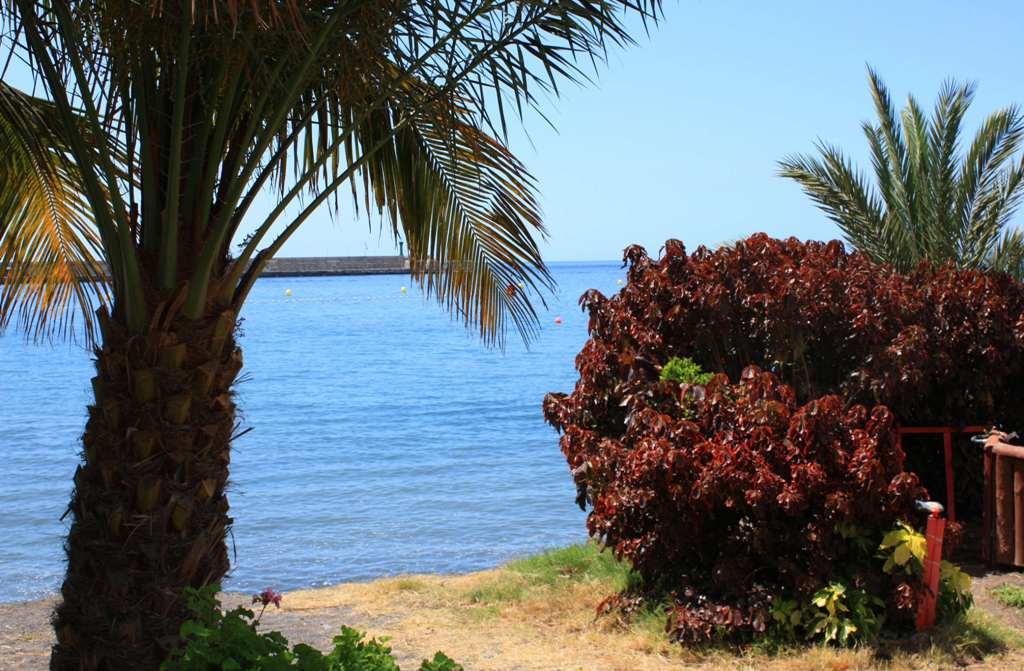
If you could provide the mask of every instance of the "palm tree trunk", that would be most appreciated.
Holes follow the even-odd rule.
[[[100,313],[103,345],[96,352],[97,375],[93,380],[95,396],[83,438],[84,448],[69,509],[72,523],[66,544],[68,564],[60,602],[53,619],[58,643],[52,649],[51,669],[100,670],[112,669],[156,670],[174,645],[186,614],[183,590],[220,581],[229,568],[225,537],[231,523],[225,491],[235,417],[231,388],[243,362],[234,340],[235,316],[229,309],[210,309],[208,318],[192,321],[180,317],[162,324],[158,313],[147,336],[129,336],[122,325]]]

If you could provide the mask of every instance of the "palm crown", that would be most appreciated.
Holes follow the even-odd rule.
[[[566,80],[585,80],[584,68],[609,45],[630,41],[622,23],[623,10],[654,19],[658,2],[431,2],[347,0],[218,0],[173,2],[0,0],[0,55],[18,57],[53,99],[41,102],[5,85],[0,90],[2,152],[17,157],[0,179],[0,267],[5,279],[0,295],[0,327],[12,320],[18,306],[27,326],[41,332],[69,326],[68,307],[83,307],[89,324],[99,295],[74,288],[70,278],[97,286],[96,260],[110,267],[113,310],[139,332],[151,319],[156,294],[171,302],[184,286],[183,315],[197,318],[212,299],[239,307],[263,266],[311,214],[348,182],[355,205],[381,213],[396,236],[403,227],[411,258],[434,262],[413,264],[421,284],[490,340],[501,340],[508,322],[528,336],[536,319],[529,299],[552,285],[535,240],[544,234],[532,176],[502,143],[509,114],[521,114]],[[257,217],[251,206],[263,188],[277,188],[279,202],[268,215]],[[247,233],[236,259],[229,256],[232,238]],[[508,285],[522,283],[537,291],[505,292]]]
[[[1024,157],[1015,157],[1024,136],[1024,117],[1016,106],[999,110],[986,118],[964,154],[961,148],[962,122],[975,93],[974,85],[946,82],[929,118],[911,95],[898,116],[886,88],[876,72],[869,68],[869,82],[879,123],[862,125],[872,155],[873,185],[836,146],[818,142],[819,157],[793,155],[780,162],[780,175],[793,179],[842,230],[850,243],[872,257],[906,272],[922,261],[1005,271],[1020,279],[1024,274],[1024,237],[1009,225],[1022,195],[1021,182],[1024,177]]]

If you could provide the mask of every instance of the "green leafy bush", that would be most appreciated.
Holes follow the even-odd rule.
[[[810,606],[804,613],[807,620],[808,638],[817,638],[826,643],[837,642],[842,645],[846,645],[856,639],[871,639],[878,635],[884,618],[885,602],[861,589],[852,589],[840,582],[833,582],[813,594]]]
[[[291,649],[286,638],[278,632],[259,632],[257,627],[263,611],[269,604],[280,605],[280,596],[269,590],[253,598],[255,603],[261,603],[263,608],[258,615],[242,606],[224,613],[216,596],[220,585],[211,585],[199,590],[187,589],[186,593],[192,617],[181,628],[181,644],[161,667],[162,671],[282,671],[296,669],[303,671],[401,671],[384,639],[364,640],[365,634],[348,627],[342,627],[340,634],[333,639],[334,648],[326,655],[308,645],[298,644]],[[418,671],[463,671],[463,667],[438,651],[432,660],[424,660]]]
[[[707,385],[713,377],[712,373],[704,372],[701,366],[688,357],[672,357],[663,367],[660,373],[660,380],[671,380],[683,384],[690,384]]]
[[[870,641],[878,635],[885,621],[886,602],[862,589],[849,587],[846,583],[837,580],[816,591],[809,600],[801,603],[794,599],[778,599],[773,603],[771,611],[772,620],[770,634],[772,638],[792,643],[802,639],[845,645],[860,641]]]
[[[875,639],[884,627],[890,630],[909,625],[910,617],[915,614],[924,588],[921,581],[927,543],[925,536],[904,522],[900,522],[879,541],[852,524],[842,524],[836,531],[851,549],[846,561],[835,567],[836,578],[807,598],[774,598],[770,612],[770,639],[791,642],[806,639],[843,645]],[[940,589],[937,609],[941,620],[949,622],[964,615],[972,604],[970,577],[947,560],[940,563]],[[879,597],[887,592],[891,596],[889,604]],[[878,574],[879,563],[882,576],[889,576],[889,586]]]

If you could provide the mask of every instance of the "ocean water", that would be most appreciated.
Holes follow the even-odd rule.
[[[528,351],[513,333],[504,352],[488,348],[413,287],[404,276],[261,279],[242,314],[243,381],[237,387],[242,424],[253,429],[234,444],[229,498],[235,523],[229,543],[233,567],[225,585],[228,590],[295,589],[411,572],[455,573],[490,567],[517,556],[585,539],[584,514],[574,505],[574,489],[553,429],[542,421],[541,404],[546,391],[570,391],[575,381],[574,358],[586,340],[586,319],[576,300],[589,287],[613,294],[624,272],[614,263],[552,264],[559,289],[541,315],[541,332]],[[64,571],[62,514],[67,506],[90,394],[91,360],[81,346],[26,344],[20,332],[0,336],[0,603],[30,599],[56,592]]]

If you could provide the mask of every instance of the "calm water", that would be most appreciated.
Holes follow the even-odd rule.
[[[574,505],[574,489],[557,444],[557,434],[541,420],[541,400],[548,390],[570,390],[575,380],[573,360],[586,339],[586,317],[575,304],[582,291],[595,286],[610,295],[622,273],[617,264],[554,264],[559,290],[542,319],[542,331],[528,352],[513,334],[505,353],[487,349],[413,287],[403,296],[404,276],[261,279],[243,313],[244,381],[237,387],[243,424],[254,429],[235,443],[229,496],[235,521],[233,568],[226,588],[250,592],[268,586],[286,590],[406,572],[460,572],[492,566],[515,556],[584,539],[583,515]],[[27,345],[19,333],[0,336],[0,454],[0,602],[34,598],[57,590],[63,571],[62,538],[67,528],[58,520],[67,505],[92,374],[88,353],[78,347]]]

